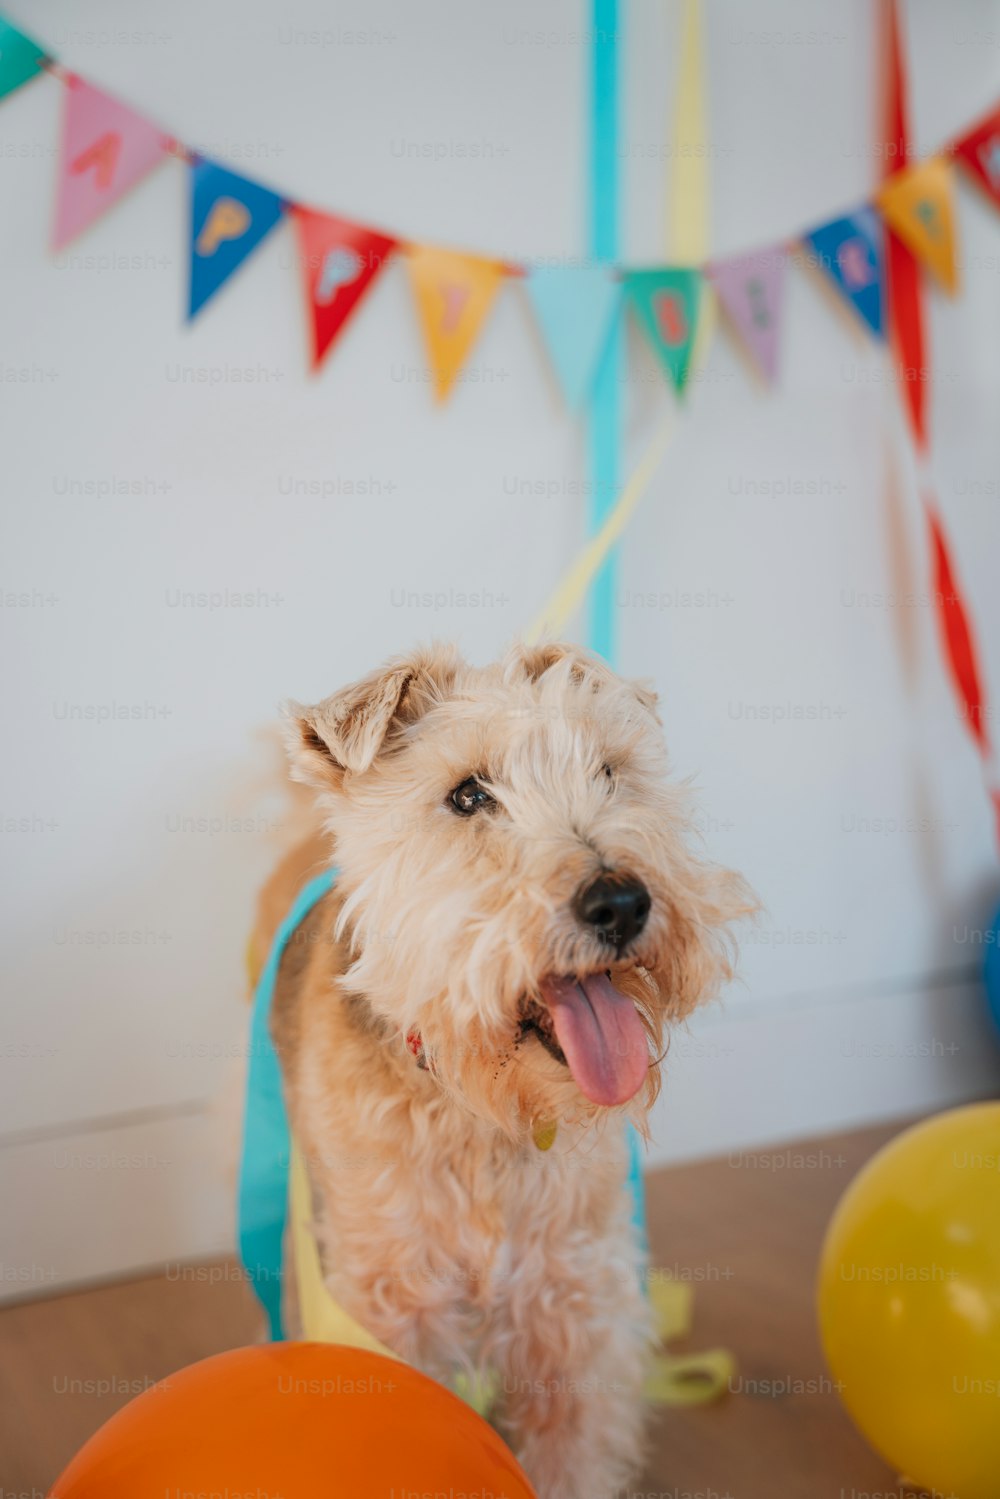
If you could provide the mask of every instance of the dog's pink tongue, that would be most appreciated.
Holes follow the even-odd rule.
[[[578,980],[558,977],[542,980],[541,994],[552,1015],[555,1034],[577,1084],[588,1100],[609,1107],[631,1100],[645,1079],[649,1063],[646,1034],[633,1001],[617,991],[605,974],[597,974]]]

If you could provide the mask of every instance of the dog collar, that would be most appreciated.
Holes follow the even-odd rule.
[[[408,1050],[415,1058],[418,1066],[423,1070],[431,1070],[428,1061],[424,1048],[421,1034],[418,1029],[414,1028],[405,1035],[405,1044]]]

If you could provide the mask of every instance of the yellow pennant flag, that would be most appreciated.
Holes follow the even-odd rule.
[[[503,263],[436,247],[415,245],[408,251],[409,271],[421,324],[434,373],[435,393],[438,400],[446,399],[469,353],[506,273]]]
[[[925,264],[949,293],[957,292],[958,282],[951,165],[943,156],[936,156],[890,175],[879,189],[876,200],[886,222],[917,258]]]

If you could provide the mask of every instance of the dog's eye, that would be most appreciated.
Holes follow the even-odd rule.
[[[469,777],[451,792],[449,799],[451,806],[459,815],[470,816],[483,807],[495,805],[495,800],[475,777]]]
[[[615,782],[615,774],[613,769],[610,764],[605,763],[602,767],[602,775],[610,787]]]

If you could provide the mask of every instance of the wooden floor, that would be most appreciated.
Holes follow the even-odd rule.
[[[831,1210],[855,1170],[896,1129],[878,1129],[653,1173],[649,1180],[649,1218],[653,1263],[695,1282],[695,1319],[689,1349],[727,1346],[735,1353],[739,1372],[732,1392],[711,1407],[674,1409],[658,1416],[653,1461],[633,1492],[644,1499],[844,1499],[844,1495],[899,1494],[898,1480],[856,1435],[828,1384],[815,1329],[813,1283],[821,1238]],[[227,1264],[193,1267],[185,1278],[147,1278],[0,1310],[0,1494],[39,1499],[79,1445],[132,1394],[189,1362],[254,1339],[257,1321],[250,1291]]]

